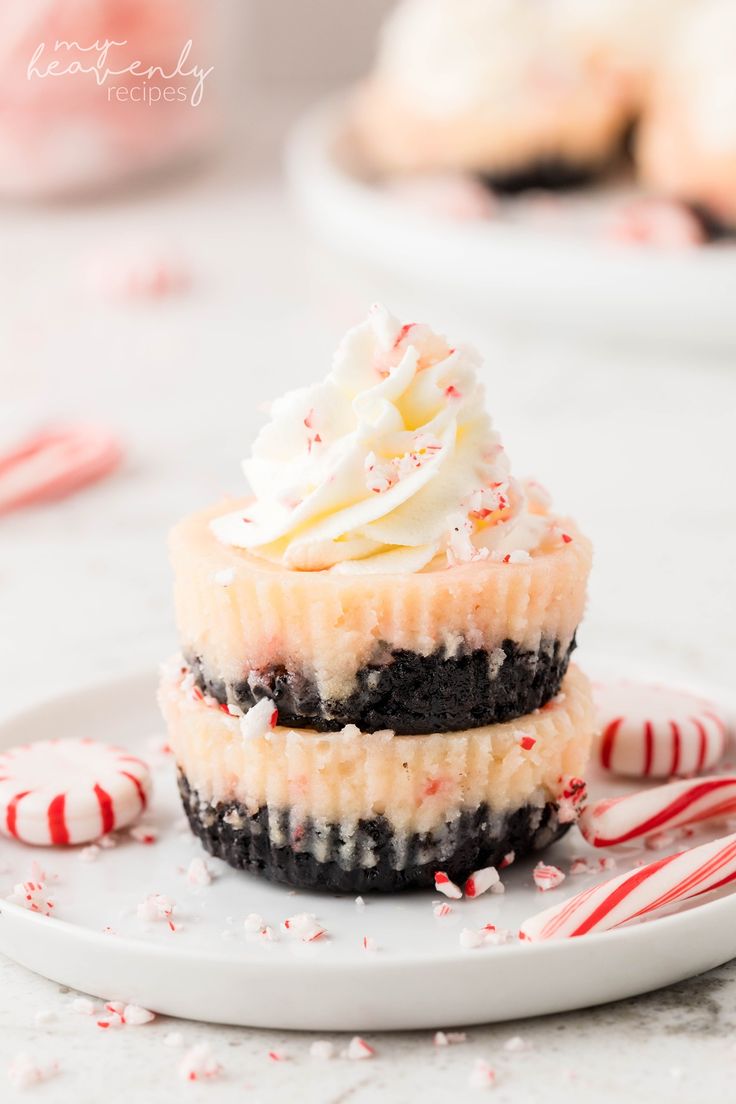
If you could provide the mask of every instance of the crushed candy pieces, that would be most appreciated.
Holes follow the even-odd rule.
[[[540,861],[534,868],[533,873],[533,880],[536,887],[542,891],[547,891],[555,888],[561,884],[565,879],[565,875],[563,871],[552,865]]]
[[[165,921],[172,932],[177,931],[172,919],[175,906],[171,900],[162,894],[155,893],[150,895],[138,905],[136,910],[138,918],[144,921]]]
[[[466,896],[470,898],[474,898],[479,896],[491,889],[500,881],[498,873],[495,867],[491,866],[477,870],[472,873],[465,883],[464,890]]]
[[[194,1046],[187,1051],[179,1064],[179,1074],[182,1079],[193,1082],[208,1079],[214,1079],[222,1075],[222,1068],[207,1043],[202,1043]]]
[[[483,1059],[477,1058],[472,1069],[468,1077],[468,1087],[475,1089],[489,1089],[495,1086],[496,1077],[495,1070]]]
[[[375,1054],[375,1049],[360,1036],[354,1036],[347,1047],[344,1052],[344,1056],[351,1060],[361,1060],[373,1058]]]
[[[462,889],[449,879],[445,872],[439,871],[435,873],[434,881],[435,887],[438,892],[451,899],[461,899],[463,895]]]

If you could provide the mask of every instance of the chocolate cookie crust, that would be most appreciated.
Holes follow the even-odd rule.
[[[348,724],[355,724],[364,731],[391,730],[400,735],[455,731],[513,720],[543,706],[558,693],[576,643],[574,638],[567,648],[558,641],[542,642],[537,652],[523,649],[509,638],[491,652],[479,648],[449,657],[439,650],[426,656],[406,650],[389,651],[381,659],[358,670],[355,689],[345,700],[322,700],[315,683],[301,673],[289,671],[281,665],[250,672],[248,678],[229,684],[211,675],[203,658],[189,653],[185,657],[194,674],[197,687],[223,704],[231,703],[245,712],[266,696],[278,707],[279,725],[336,732]]]
[[[434,874],[441,868],[453,881],[462,882],[474,869],[499,864],[512,850],[517,858],[545,847],[565,833],[570,824],[558,822],[558,805],[550,802],[543,806],[526,805],[502,817],[492,816],[486,804],[471,812],[463,812],[456,821],[443,827],[442,833],[416,833],[399,840],[391,822],[383,816],[361,820],[349,830],[359,852],[363,844],[371,849],[374,865],[345,867],[340,860],[344,836],[340,823],[318,827],[308,819],[294,832],[288,809],[274,811],[265,806],[250,814],[242,803],[203,803],[180,771],[179,788],[190,827],[209,853],[238,869],[260,873],[272,881],[303,889],[350,893],[383,892],[434,887]],[[310,848],[317,834],[325,861],[316,859]],[[402,867],[396,867],[395,856],[401,853]],[[274,844],[273,837],[286,842]]]

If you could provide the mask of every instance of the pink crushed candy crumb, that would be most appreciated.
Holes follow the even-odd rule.
[[[155,1018],[155,1014],[149,1010],[139,1005],[129,1004],[124,1007],[122,1015],[123,1021],[126,1025],[133,1026],[140,1026],[152,1022]]]
[[[599,859],[598,864],[599,871],[607,871],[616,869],[618,864],[616,858],[612,856],[606,856]]]
[[[504,1043],[504,1050],[508,1052],[521,1052],[530,1049],[529,1045],[522,1037],[517,1035],[510,1038]]]
[[[263,698],[240,718],[240,729],[242,737],[246,740],[261,737],[269,733],[278,723],[278,712],[270,698]]]
[[[565,879],[565,875],[563,871],[552,865],[546,864],[540,861],[534,868],[533,873],[533,877],[534,883],[539,890],[545,891],[558,887]]]
[[[433,1045],[437,1047],[443,1047],[460,1044],[466,1042],[467,1037],[465,1032],[450,1032],[438,1031],[434,1033],[433,1041]]]
[[[50,916],[55,906],[55,902],[48,897],[43,883],[30,881],[16,884],[8,900],[22,907],[45,916]]]
[[[147,825],[140,824],[132,826],[129,830],[129,836],[136,842],[146,845],[151,845],[157,842],[158,836],[156,829]]]
[[[500,869],[504,869],[512,864],[515,860],[515,852],[510,850],[503,858],[500,864]]]
[[[524,750],[530,750],[536,745],[536,738],[522,733],[518,738],[519,745]]]
[[[489,1089],[495,1086],[496,1077],[495,1070],[483,1059],[476,1059],[474,1066],[468,1078],[468,1087],[475,1089]]]
[[[468,878],[465,884],[464,890],[467,897],[474,898],[483,894],[499,883],[499,876],[495,867],[491,866],[476,871]]]
[[[586,860],[582,858],[574,858],[571,863],[569,870],[570,875],[574,876],[591,873],[595,868]]]
[[[371,1046],[360,1036],[354,1036],[350,1042],[344,1053],[347,1058],[351,1060],[360,1060],[372,1058],[375,1054],[375,1049]]]
[[[210,885],[213,879],[210,871],[205,861],[200,857],[195,857],[190,862],[186,875],[188,883],[192,886],[206,886]]]
[[[72,1000],[69,1005],[70,1010],[78,1014],[88,1016],[95,1015],[98,1011],[98,1005],[90,999],[85,997],[77,997]]]
[[[273,1062],[279,1062],[288,1061],[289,1059],[288,1055],[282,1051],[270,1050],[267,1054],[268,1059]]]
[[[78,854],[80,861],[85,862],[92,862],[97,861],[101,853],[101,850],[99,846],[95,844],[91,844],[81,848]]]
[[[146,921],[166,921],[172,933],[176,929],[172,919],[175,906],[173,902],[162,894],[153,893],[137,906],[137,915],[139,919]]]
[[[115,848],[119,842],[117,838],[114,834],[110,833],[103,836],[98,840],[98,846],[101,848],[106,850]]]
[[[453,909],[452,906],[446,903],[437,903],[433,905],[433,912],[435,917],[440,918],[446,917],[453,913]]]
[[[671,846],[675,843],[677,838],[673,832],[669,831],[662,831],[654,834],[645,839],[644,846],[649,850],[659,851],[667,848]]]
[[[266,926],[263,918],[260,914],[252,913],[247,915],[243,923],[246,933],[251,934],[260,934]]]
[[[378,946],[377,942],[373,937],[369,936],[364,936],[362,941],[362,945],[365,950],[370,952],[374,952],[378,950]]]
[[[303,942],[313,942],[325,936],[327,932],[318,922],[315,915],[310,913],[300,913],[286,919],[282,925],[283,930]]]
[[[210,1047],[206,1042],[194,1046],[186,1052],[179,1066],[179,1076],[188,1081],[197,1081],[207,1079],[214,1079],[220,1076],[222,1072],[222,1067],[214,1056]]]
[[[59,1073],[59,1065],[55,1061],[44,1066],[33,1060],[27,1052],[21,1052],[14,1057],[7,1068],[7,1076],[12,1086],[20,1090],[24,1090],[47,1080]]]
[[[466,949],[475,949],[481,947],[484,942],[484,933],[475,929],[463,928],[459,935],[459,943],[461,948]]]
[[[438,892],[451,899],[461,899],[463,895],[462,890],[455,883],[451,881],[446,873],[442,871],[436,872],[434,880],[435,888]]]
[[[333,1043],[328,1040],[315,1040],[310,1046],[309,1051],[310,1057],[322,1061],[327,1061],[333,1059],[335,1055],[335,1048]]]
[[[610,237],[619,242],[650,245],[672,249],[690,248],[703,244],[707,237],[702,221],[685,204],[670,199],[654,197],[644,197],[630,203],[619,211],[609,230]]]

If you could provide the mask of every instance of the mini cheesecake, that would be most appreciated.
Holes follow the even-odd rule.
[[[668,50],[662,52],[653,74],[649,98],[637,138],[635,152],[638,169],[643,182],[655,192],[688,204],[701,219],[707,236],[713,238],[736,234],[736,9],[731,0],[707,0],[694,6],[680,24]]]
[[[480,559],[448,568],[447,563],[405,575],[293,571],[218,541],[209,523],[233,507],[230,503],[192,515],[174,529],[171,540],[178,627],[185,657],[200,688],[220,702],[246,711],[266,696],[274,702],[284,725],[334,731],[352,723],[367,731],[389,728],[400,734],[451,731],[510,720],[542,706],[559,692],[583,610],[592,547],[568,518],[555,520],[560,534],[520,562]]]
[[[540,484],[517,481],[485,407],[478,354],[412,322],[403,324],[378,306],[342,340],[326,378],[276,399],[243,467],[253,495],[204,509],[177,524],[170,540],[182,657],[163,678],[161,701],[176,755],[182,799],[193,830],[209,850],[239,868],[261,871],[274,880],[301,886],[356,891],[429,885],[438,866],[455,874],[542,846],[576,817],[580,783],[592,731],[587,683],[568,666],[583,608],[592,548],[573,521],[553,513]]]
[[[179,774],[180,791],[191,827],[209,852],[240,869],[258,871],[276,881],[304,888],[349,892],[430,887],[439,868],[458,881],[479,867],[500,864],[512,851],[517,858],[550,844],[575,821],[585,793],[581,781],[594,729],[593,710],[588,682],[578,669],[570,667],[559,694],[540,710],[511,722],[449,733],[401,736],[389,731],[364,733],[354,724],[332,733],[292,729],[277,722],[276,711],[262,705],[243,717],[233,716],[213,698],[201,693],[187,664],[175,660],[164,673],[160,697]]]
[[[529,188],[566,188],[583,184],[600,175],[619,155],[632,113],[632,88],[622,36],[628,19],[622,14],[623,0],[557,0],[542,5],[531,0],[405,0],[395,8],[384,26],[373,71],[356,93],[351,121],[369,166],[393,174],[456,170],[478,173],[498,192],[513,193]]]

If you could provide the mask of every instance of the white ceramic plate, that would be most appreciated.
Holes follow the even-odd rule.
[[[613,932],[557,943],[461,949],[457,936],[463,927],[479,927],[488,921],[516,931],[522,918],[588,885],[592,876],[570,877],[558,889],[542,894],[531,885],[531,861],[504,871],[507,893],[452,903],[454,912],[442,921],[433,916],[434,892],[368,898],[363,909],[353,899],[292,892],[206,859],[216,878],[210,886],[192,888],[183,872],[202,848],[183,826],[170,756],[151,753],[164,737],[155,702],[155,678],[151,675],[106,684],[47,703],[0,726],[0,748],[55,735],[86,735],[122,744],[153,762],[156,790],[148,821],[159,830],[159,841],[148,847],[121,833],[118,845],[91,863],[80,860],[79,849],[34,849],[0,838],[0,951],[41,975],[98,997],[137,1003],[163,1014],[250,1026],[316,1030],[366,1030],[442,1027],[557,1012],[627,997],[697,974],[736,956],[736,895],[708,901],[681,913]],[[44,867],[55,904],[54,918],[41,917],[3,899],[15,883],[31,878],[33,860]],[[330,938],[313,944],[296,943],[277,931],[282,919],[300,911],[316,912]],[[136,917],[136,904],[155,891],[176,901],[177,932],[171,933],[164,923],[146,924]],[[573,855],[593,854],[575,830],[546,854],[564,869]],[[266,943],[244,933],[243,917],[257,911],[277,930],[276,942]],[[380,948],[372,953],[361,946],[364,934],[374,938]]]
[[[732,308],[736,269],[736,244],[678,250],[607,242],[601,226],[618,190],[605,185],[540,204],[538,200],[505,201],[497,218],[461,222],[415,209],[366,175],[347,126],[343,98],[314,108],[295,129],[288,147],[287,168],[294,192],[308,218],[335,247],[384,271],[388,270],[422,287],[430,288],[482,314],[482,319],[511,319],[529,326],[545,325],[670,342],[682,340],[721,345],[736,341],[736,313]]]

